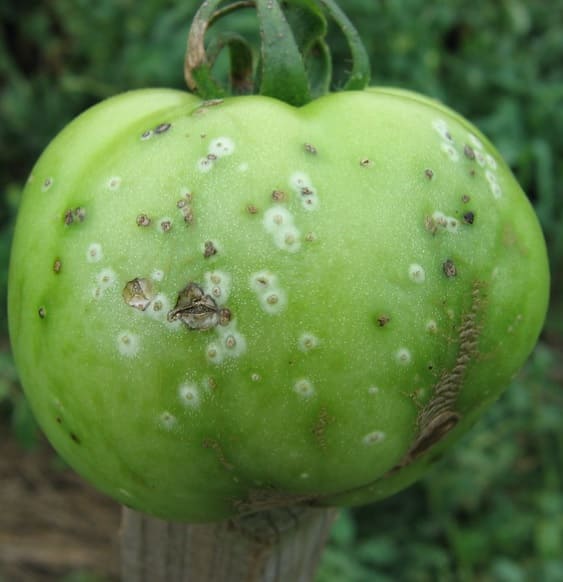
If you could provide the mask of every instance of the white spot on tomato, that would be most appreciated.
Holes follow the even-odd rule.
[[[386,437],[385,432],[377,430],[367,434],[363,436],[362,440],[363,444],[367,446],[371,446],[375,445],[384,441]]]
[[[172,430],[176,426],[177,422],[177,418],[173,414],[168,411],[165,411],[159,415],[159,422],[162,427],[167,430]]]
[[[398,349],[395,355],[396,360],[399,364],[403,365],[407,365],[411,363],[412,359],[412,355],[409,349],[403,347],[399,349]]]
[[[200,404],[200,395],[198,387],[196,385],[189,383],[184,383],[179,387],[178,391],[178,395],[181,403],[186,407],[194,409],[199,408]]]
[[[308,352],[318,347],[319,343],[318,339],[313,333],[305,332],[299,337],[298,344],[300,350],[304,352]]]
[[[417,264],[411,264],[408,271],[409,277],[413,282],[418,283],[423,283],[425,280],[425,270],[421,265]]]
[[[122,178],[118,176],[113,176],[108,180],[107,185],[110,190],[118,190],[121,185],[122,181]]]
[[[53,186],[54,182],[54,178],[52,177],[47,177],[43,182],[41,188],[41,192],[46,192]]]
[[[121,355],[127,357],[135,357],[138,353],[140,349],[140,339],[138,335],[133,333],[129,331],[121,331],[117,336],[116,341],[118,350]]]
[[[211,156],[215,156],[215,158],[219,158],[232,155],[235,149],[235,142],[231,138],[227,137],[219,137],[212,140],[209,146],[208,152]]]
[[[315,389],[313,384],[307,378],[303,378],[296,381],[293,387],[293,389],[300,397],[304,399],[308,399],[312,398],[315,394]]]
[[[101,243],[91,243],[88,247],[86,254],[86,258],[89,263],[95,263],[101,261],[103,257],[103,251]]]

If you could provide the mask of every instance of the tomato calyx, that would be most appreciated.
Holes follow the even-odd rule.
[[[230,95],[254,93],[275,98],[294,106],[301,106],[330,91],[332,78],[332,62],[330,48],[326,40],[329,18],[337,24],[348,44],[352,65],[348,79],[339,90],[363,90],[370,82],[370,66],[369,59],[358,32],[334,0],[240,0],[225,4],[225,0],[208,0],[202,4],[195,16],[189,33],[184,68],[184,76],[188,88],[206,100],[220,98]],[[234,32],[221,32],[206,46],[204,40],[207,32],[211,26],[229,14],[248,8],[255,8],[259,26],[261,46],[258,54],[244,37]],[[212,70],[219,56],[226,48],[229,52],[229,80],[225,88],[212,76]]]

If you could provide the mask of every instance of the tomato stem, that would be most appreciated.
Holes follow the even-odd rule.
[[[326,39],[328,17],[337,23],[348,44],[352,60],[352,68],[348,79],[340,89],[347,90],[361,90],[368,85],[370,78],[370,66],[369,59],[358,32],[334,0],[237,0],[222,7],[226,0],[206,0],[195,15],[188,37],[184,74],[188,88],[204,99],[212,99],[234,94],[256,93],[279,99],[295,106],[302,106],[317,97],[330,91],[332,75],[332,57]],[[245,8],[254,8],[257,14],[260,32],[260,50],[255,52],[247,40],[238,34],[229,32],[221,34],[205,47],[205,36],[211,26],[229,14]],[[225,88],[212,76],[212,69],[217,58],[224,49],[228,49],[230,56],[229,88]]]

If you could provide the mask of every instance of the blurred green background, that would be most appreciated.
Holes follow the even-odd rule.
[[[548,242],[553,278],[551,313],[535,353],[504,396],[456,449],[422,482],[378,505],[344,511],[337,521],[318,576],[318,582],[443,581],[563,581],[563,302],[563,1],[486,0],[441,2],[425,0],[347,0],[341,4],[360,31],[372,59],[373,84],[407,87],[440,99],[477,124],[499,148],[535,206]],[[183,87],[183,62],[188,25],[199,3],[186,0],[48,0],[6,0],[0,3],[0,421],[25,456],[42,442],[20,390],[10,354],[5,311],[6,284],[11,234],[22,188],[35,160],[51,138],[81,111],[104,98],[126,90],[148,86]],[[344,75],[350,57],[337,31],[332,31],[337,75]],[[229,18],[229,24],[243,34],[256,35],[254,18],[249,11]],[[97,575],[68,571],[62,580],[106,580],[102,563]]]

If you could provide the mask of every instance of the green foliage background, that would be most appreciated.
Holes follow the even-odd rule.
[[[342,5],[362,35],[372,59],[373,84],[393,85],[417,90],[440,99],[476,123],[499,148],[537,209],[548,243],[553,275],[552,311],[536,352],[503,398],[436,470],[420,483],[393,498],[373,506],[341,512],[319,573],[318,582],[410,581],[563,581],[563,366],[563,330],[561,294],[563,263],[563,6],[562,0],[455,0],[448,2],[421,0],[346,0]],[[36,442],[34,422],[20,392],[7,341],[5,298],[10,239],[21,190],[32,165],[49,140],[78,113],[105,97],[130,89],[148,86],[183,87],[183,56],[188,25],[199,2],[184,0],[54,0],[43,2],[9,0],[0,4],[0,422],[9,422],[24,447]],[[332,30],[338,75],[343,76],[349,61],[344,41]],[[247,12],[230,18],[229,24],[243,34],[256,34],[254,17]]]

